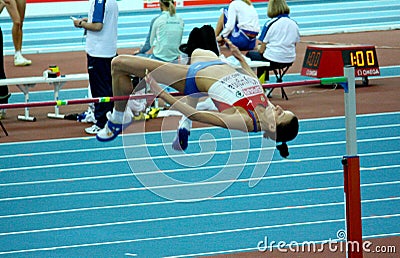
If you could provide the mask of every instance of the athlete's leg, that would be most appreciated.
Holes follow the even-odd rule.
[[[111,64],[112,83],[113,95],[116,96],[125,96],[130,95],[133,91],[133,86],[131,80],[131,74],[140,77],[144,77],[146,71],[139,70],[140,62],[135,62],[134,56],[128,56],[122,55],[114,58]],[[132,121],[131,113],[125,112],[128,100],[123,100],[119,101],[114,101],[114,107],[112,113],[107,113],[107,122],[103,129],[102,129],[97,133],[96,138],[100,141],[109,141],[114,139],[123,131],[124,127],[127,127]]]
[[[192,125],[192,121],[183,115],[179,123],[177,131],[177,135],[172,144],[173,149],[178,150],[185,150],[188,146],[188,139]],[[209,50],[197,49],[193,51],[191,58],[192,63],[212,61],[218,58],[216,54]],[[185,99],[187,104],[195,108],[196,108],[198,102],[198,98],[194,97],[187,96]],[[206,92],[208,89],[207,85],[201,85],[200,89],[197,84],[198,89],[201,91]],[[200,82],[203,78],[199,78],[196,82]]]
[[[184,115],[183,114],[181,119],[180,119],[177,131],[177,135],[174,140],[172,144],[172,148],[176,150],[185,150],[188,146],[188,139],[192,125],[192,121]],[[198,98],[194,98],[189,96],[185,98],[186,100],[186,104],[187,104],[195,108],[196,108],[198,102]]]
[[[113,59],[112,66],[113,88],[113,92],[114,96],[121,96],[128,95],[133,92],[130,75],[133,75],[139,78],[143,78],[147,72],[151,72],[153,77],[159,82],[172,87],[181,92],[183,92],[185,83],[185,78],[188,66],[184,65],[168,63],[157,60],[137,56],[121,55]],[[123,112],[127,101],[115,102],[115,110]]]
[[[133,87],[131,81],[131,74],[139,78],[143,78],[147,72],[151,72],[154,78],[164,84],[170,85],[179,91],[183,91],[185,83],[184,79],[187,71],[187,66],[183,65],[168,63],[152,59],[137,56],[125,55],[121,55],[114,58],[112,62],[112,73],[113,95],[116,96],[125,96],[130,95],[133,91]],[[106,125],[97,135],[97,139],[101,141],[109,141],[114,139],[122,132],[123,128],[128,126],[133,119],[125,112],[128,100],[114,102],[114,108],[112,113],[108,114],[108,121]],[[135,91],[140,89],[136,88]]]

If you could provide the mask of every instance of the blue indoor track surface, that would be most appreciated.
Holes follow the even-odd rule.
[[[99,142],[93,137],[88,137],[0,144],[0,257],[191,257],[248,252],[257,252],[260,241],[305,242],[342,241],[345,228],[344,182],[342,160],[346,153],[345,117],[300,120],[300,131],[296,140],[289,143],[290,157],[283,160],[275,150],[274,144],[262,138],[261,133],[246,134],[213,127],[191,130],[187,152],[178,152],[171,149],[176,130],[148,133],[125,134],[109,144]],[[357,115],[358,152],[360,160],[363,235],[364,239],[400,236],[400,112]],[[400,0],[288,0],[292,18],[298,22],[302,36],[399,29]],[[49,11],[50,15],[28,16],[24,23],[24,53],[30,54],[84,50],[85,42],[82,30],[74,28],[68,14],[55,14]],[[159,9],[120,12],[118,48],[138,47],[143,44],[152,18],[159,13]],[[193,27],[216,23],[222,6],[212,5],[177,9],[185,22],[184,43]],[[4,54],[14,54],[9,17],[0,17],[0,22],[4,37]],[[88,93],[85,89],[62,89],[60,99],[84,98]],[[381,67],[381,78],[399,77],[400,67],[396,66]],[[32,102],[53,99],[53,90],[30,93]],[[255,3],[262,25],[266,20],[266,3]],[[296,81],[306,79],[298,74],[287,74],[284,81]],[[18,92],[10,98],[10,103],[23,102],[23,94]],[[73,16],[86,15],[86,10]]]
[[[192,130],[188,149],[184,152],[173,151],[170,146],[176,131],[126,134],[109,143],[101,143],[90,137],[0,144],[0,256],[7,257],[187,257],[257,251],[257,244],[262,240],[291,242],[341,240],[340,234],[345,228],[345,213],[342,158],[346,153],[344,117],[300,120],[300,132],[295,141],[289,143],[290,157],[283,160],[259,133],[246,134],[213,127]],[[358,152],[360,157],[362,204],[363,238],[400,236],[400,112],[357,115]],[[272,154],[272,161],[257,160],[260,154]],[[254,168],[262,169],[254,173]]]

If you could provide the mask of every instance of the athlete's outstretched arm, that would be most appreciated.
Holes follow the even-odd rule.
[[[244,57],[240,50],[228,39],[224,39],[230,50],[232,55],[238,60],[244,70],[251,76],[258,79],[257,76],[252,69],[248,64],[244,58]]]
[[[196,121],[221,127],[225,128],[238,130],[246,132],[250,131],[249,130],[247,124],[244,117],[238,112],[232,114],[228,114],[216,112],[208,111],[199,111],[187,104],[181,101],[162,89],[155,79],[151,75],[147,75],[145,79],[150,86],[153,93],[167,102],[174,108],[193,121]]]

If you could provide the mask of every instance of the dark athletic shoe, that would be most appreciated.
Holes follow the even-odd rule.
[[[179,128],[177,131],[177,136],[173,142],[172,144],[172,148],[175,150],[181,151],[182,150],[186,150],[188,146],[188,138],[190,134],[190,132],[188,129],[184,128]]]

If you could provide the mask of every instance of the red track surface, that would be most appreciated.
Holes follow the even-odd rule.
[[[36,122],[17,121],[17,115],[23,113],[23,109],[11,109],[7,111],[7,118],[2,120],[10,135],[0,138],[0,142],[23,141],[58,138],[63,137],[77,137],[86,136],[83,129],[89,125],[72,121],[51,119],[47,118],[47,113],[54,111],[53,107],[30,108],[30,113],[38,118]],[[284,108],[294,111],[301,119],[344,115],[343,89],[334,89],[330,86],[298,86],[285,89],[290,99],[288,101],[281,99],[279,88],[273,92],[271,100],[274,104],[279,104]],[[380,66],[400,65],[400,30],[386,31],[362,33],[340,34],[306,37],[302,37],[302,41],[297,47],[297,60],[290,69],[288,73],[300,73],[306,48],[310,44],[368,44],[375,45]],[[34,62],[31,66],[23,67],[13,67],[13,56],[5,56],[6,74],[8,78],[14,78],[32,76],[39,76],[51,64],[57,64],[63,74],[86,73],[86,57],[84,52],[70,52],[68,53],[59,53],[28,55],[26,56]],[[370,80],[369,86],[357,86],[357,113],[359,114],[400,111],[400,96],[399,92],[400,78]],[[86,110],[87,105],[61,106],[61,113],[77,113]],[[155,119],[146,123],[146,130],[157,130],[162,119]],[[72,82],[66,84],[63,89],[87,87],[87,82]],[[49,85],[38,85],[31,90],[53,90]],[[133,49],[121,49],[118,53],[123,54],[133,53]],[[20,92],[16,86],[9,86],[11,92]]]

